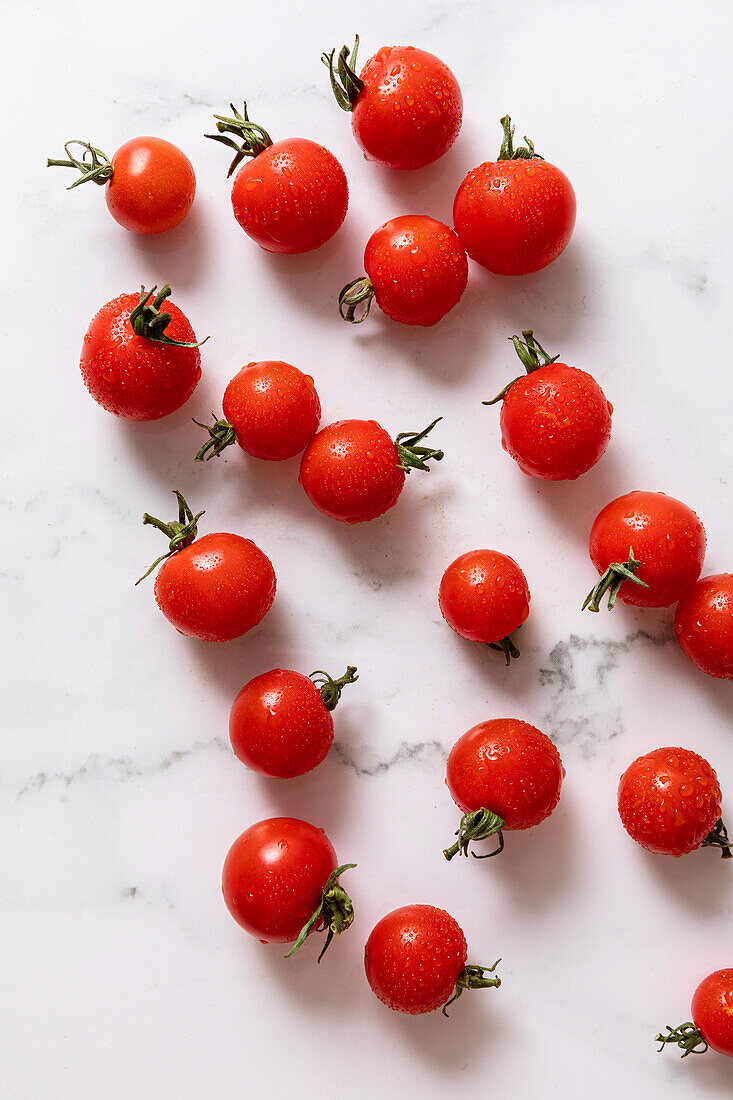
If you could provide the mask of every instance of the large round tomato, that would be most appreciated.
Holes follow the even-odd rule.
[[[675,616],[675,631],[678,642],[685,655],[702,671],[716,678],[733,679],[733,574],[728,573],[704,577],[688,588],[678,603]]]

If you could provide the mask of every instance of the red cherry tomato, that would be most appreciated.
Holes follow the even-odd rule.
[[[338,867],[335,851],[324,831],[303,820],[286,817],[279,817],[260,821],[241,834],[229,850],[223,866],[222,889],[226,905],[235,921],[249,933],[264,942],[295,943],[288,955],[292,954],[313,930],[327,930],[327,937],[319,961],[334,935],[343,932],[353,922],[353,906],[347,894],[337,881],[340,874],[355,864]]]
[[[180,309],[167,299],[171,287],[165,286],[156,296],[157,286],[147,293],[142,287],[140,294],[124,294],[104,305],[94,317],[85,335],[80,358],[80,367],[84,384],[95,401],[108,411],[119,417],[137,421],[147,421],[161,418],[180,408],[192,394],[201,376],[200,353],[192,327]],[[165,301],[165,313],[161,314],[160,307]]]
[[[180,633],[203,640],[223,642],[242,636],[259,623],[272,605],[276,589],[276,577],[270,560],[252,541],[231,533],[213,533],[197,538],[197,522],[203,511],[194,516],[181,494],[175,491],[179,504],[179,520],[167,524],[145,513],[142,523],[157,526],[170,540],[169,551],[155,562],[140,580],[144,579],[162,562],[155,584],[155,597],[161,611]]]
[[[247,364],[229,383],[223,397],[223,419],[214,421],[212,426],[198,424],[210,434],[195,458],[201,460],[217,456],[228,446],[236,441],[245,452],[257,458],[276,461],[288,459],[301,452],[317,430],[321,413],[321,406],[312,378],[289,364],[281,361],[264,361]]]
[[[623,826],[632,838],[649,852],[679,857],[705,845],[720,847],[723,858],[731,858],[730,845],[720,818],[721,808],[721,789],[715,772],[707,760],[690,750],[677,747],[667,747],[654,750],[636,759],[621,776],[618,789],[618,808]]]
[[[357,679],[355,666],[348,666],[345,675],[336,681],[320,670],[308,677],[294,671],[275,669],[254,678],[241,689],[232,706],[229,723],[230,740],[236,756],[253,771],[270,777],[289,778],[305,774],[320,764],[327,754],[333,741],[334,727],[331,712],[339,701],[343,687]]]
[[[395,321],[409,325],[431,326],[435,324],[458,303],[466,287],[468,272],[467,259],[456,235],[444,224],[424,215],[410,215],[392,219],[372,234],[366,246],[364,262],[367,275],[352,282],[342,290],[339,300],[340,311],[343,318],[353,323],[365,321],[373,297],[382,311]]]
[[[498,160],[485,162],[472,170],[460,185],[454,201],[453,214],[456,233],[469,256],[492,273],[500,275],[526,275],[544,268],[556,259],[568,245],[575,225],[576,203],[574,191],[567,177],[556,167],[535,154],[533,144],[525,137],[528,146],[513,150],[513,129],[509,115],[502,119],[504,138]]]
[[[377,518],[395,504],[403,488],[406,474],[412,469],[428,470],[429,459],[442,460],[443,452],[420,446],[421,442],[438,422],[439,418],[421,433],[400,433],[393,442],[385,430],[375,421],[347,420],[336,422],[321,430],[306,447],[301,463],[299,480],[307,495],[318,510],[329,517],[352,524]]]
[[[467,856],[470,844],[497,835],[498,847],[486,856],[498,854],[504,847],[503,830],[524,830],[537,825],[551,814],[558,803],[564,771],[560,756],[553,742],[534,726],[517,719],[495,719],[475,725],[457,741],[450,752],[447,763],[446,782],[454,801],[464,813],[457,834],[458,840],[443,853],[449,860],[459,852]]]
[[[253,158],[240,169],[234,180],[231,197],[235,217],[245,232],[265,251],[288,254],[303,253],[319,247],[332,237],[341,226],[348,208],[348,185],[342,166],[328,149],[310,140],[298,138],[280,141],[274,144],[265,130],[248,120],[246,103],[242,115],[231,105],[234,118],[216,115],[218,134],[208,136],[234,149],[236,154],[229,168],[229,176],[244,158]]]
[[[715,971],[702,980],[695,991],[691,1005],[692,1020],[673,1028],[668,1025],[665,1034],[658,1034],[655,1040],[661,1043],[660,1051],[668,1044],[673,1043],[683,1050],[682,1058],[692,1053],[704,1053],[710,1048],[729,1057],[733,1056],[733,968]]]
[[[716,678],[733,679],[733,574],[719,574],[702,578],[688,588],[678,603],[675,618],[675,629],[678,642],[684,653],[701,671]]]
[[[705,557],[706,537],[703,526],[695,512],[680,501],[659,492],[633,491],[610,502],[596,517],[590,533],[589,550],[591,559],[602,578],[586,599],[583,607],[597,612],[604,594],[609,591],[608,605],[611,610],[617,597],[627,604],[646,607],[666,607],[676,602],[699,577]]]
[[[494,400],[483,403],[490,405],[502,401],[500,419],[503,448],[528,476],[550,480],[575,479],[596,464],[607,448],[610,439],[612,407],[599,385],[591,375],[550,358],[535,339],[531,330],[524,330],[522,340],[517,335],[512,338],[516,350],[528,374],[513,380]]]
[[[114,219],[127,230],[145,235],[157,234],[172,229],[184,219],[194,201],[196,182],[193,167],[183,152],[174,145],[160,138],[146,136],[132,139],[122,145],[109,161],[104,153],[85,142],[71,141],[65,145],[68,160],[48,160],[46,165],[76,168],[83,174],[69,189],[91,180],[105,186],[105,195],[108,208]],[[71,151],[72,146],[80,146],[83,151],[79,159]]]
[[[463,931],[453,917],[444,910],[425,904],[413,904],[394,910],[381,919],[373,929],[365,945],[365,971],[370,987],[379,1000],[392,1010],[416,1015],[442,1008],[445,1015],[448,1005],[457,999],[465,989],[500,986],[499,977],[485,977],[497,967],[467,966],[467,943]]]
[[[512,558],[497,551],[482,549],[464,553],[447,568],[440,583],[438,602],[444,619],[456,633],[470,641],[485,643],[504,652],[507,663],[520,654],[510,636],[526,619],[529,613],[530,592],[523,572]]]
[[[355,70],[359,39],[357,35],[353,51],[344,45],[336,59],[334,50],[321,56],[330,72],[332,89],[340,108],[352,113],[352,129],[356,140],[367,159],[389,168],[416,169],[437,161],[454,143],[461,128],[463,100],[459,84],[450,69],[439,59],[428,52],[410,47],[383,47],[365,64],[359,76]]]

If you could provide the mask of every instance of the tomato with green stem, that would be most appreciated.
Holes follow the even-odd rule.
[[[698,669],[711,677],[733,680],[733,574],[727,573],[708,576],[700,579],[688,588],[678,603],[675,616],[675,634],[682,651]]]
[[[528,617],[531,594],[524,574],[514,559],[500,552],[487,549],[479,549],[462,554],[448,566],[440,582],[438,600],[441,613],[451,629],[465,639],[488,645],[504,654],[507,665],[520,654],[512,635]]]
[[[657,1034],[655,1041],[660,1043],[659,1052],[668,1044],[673,1044],[681,1048],[683,1058],[692,1053],[703,1054],[710,1048],[723,1055],[733,1057],[733,967],[716,971],[705,977],[695,990],[691,1004],[692,1020],[673,1028],[667,1024],[666,1034]]]

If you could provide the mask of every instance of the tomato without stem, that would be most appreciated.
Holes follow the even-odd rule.
[[[699,984],[693,996],[691,1006],[692,1020],[675,1028],[667,1026],[666,1034],[657,1034],[656,1041],[661,1043],[660,1052],[669,1042],[677,1045],[683,1051],[682,1058],[691,1053],[705,1053],[709,1047],[722,1054],[733,1058],[733,968],[712,972]]]
[[[715,678],[733,679],[733,573],[708,576],[699,580],[688,588],[678,603],[675,618],[675,631],[678,642],[685,655],[702,671]]]
[[[438,597],[441,613],[451,629],[467,640],[487,644],[504,653],[507,665],[512,657],[519,657],[519,652],[510,635],[525,621],[529,613],[530,592],[524,573],[512,558],[497,551],[482,549],[464,553],[447,568],[441,580]]]

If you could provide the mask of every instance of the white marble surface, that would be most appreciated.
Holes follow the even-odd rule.
[[[723,106],[730,101],[730,9],[658,0],[583,3],[376,0],[368,6],[181,2],[173,7],[45,2],[2,6],[6,169],[2,180],[4,401],[2,587],[5,696],[0,786],[1,1094],[14,1098],[421,1096],[711,1098],[731,1095],[731,1060],[657,1055],[651,1038],[660,1026],[688,1018],[690,993],[703,974],[731,963],[732,870],[709,851],[678,861],[649,857],[626,838],[615,815],[616,778],[633,756],[660,743],[683,743],[707,755],[720,772],[733,820],[732,687],[698,675],[674,644],[669,611],[583,615],[578,608],[594,577],[585,542],[592,517],[608,499],[635,487],[667,490],[697,508],[709,532],[708,572],[731,569],[730,152]],[[463,304],[431,333],[405,330],[375,315],[357,332],[338,320],[335,293],[359,271],[366,236],[387,217],[416,210],[449,220],[453,193],[468,168],[496,152],[505,110],[574,181],[579,225],[567,254],[541,275],[502,282],[473,267]],[[285,358],[315,375],[327,420],[373,415],[394,433],[445,417],[435,434],[447,457],[430,475],[412,475],[398,507],[381,521],[351,529],[317,515],[297,484],[297,462],[269,466],[236,454],[204,468],[191,462],[200,437],[189,419],[218,408],[224,385],[245,361]],[[288,812],[325,825],[342,859],[360,864],[349,878],[358,920],[317,968],[312,943],[290,961],[242,934],[227,915],[218,890],[221,862],[232,838],[258,818]],[[318,136],[345,164],[352,203],[343,231],[319,252],[299,258],[266,257],[236,227],[229,204],[225,151],[202,139],[214,112],[243,97],[274,136]],[[360,30],[365,57],[385,43],[414,44],[439,53],[457,73],[466,98],[463,134],[442,162],[417,174],[392,174],[364,163],[330,94],[318,54]],[[204,530],[230,529],[253,537],[272,558],[280,581],[276,605],[259,630],[222,648],[181,639],[156,610],[151,585],[132,587],[159,545],[139,514],[168,512],[174,485],[206,513]],[[76,367],[82,335],[95,309],[120,292],[167,279],[205,345],[203,382],[184,411],[155,426],[116,422],[86,396]],[[505,855],[489,864],[441,859],[457,815],[443,784],[443,758],[455,738],[480,719],[510,714],[532,720],[556,740],[568,771],[560,807],[534,832],[508,836]],[[550,349],[596,374],[616,407],[612,444],[601,465],[574,485],[527,481],[499,448],[496,410],[481,406],[515,372],[508,335],[530,325]],[[416,899],[446,906],[466,928],[473,960],[501,963],[502,989],[464,997],[450,1017],[401,1018],[378,1005],[362,975],[363,940],[384,911]],[[231,698],[252,674],[273,666],[340,670],[350,661],[362,674],[336,711],[337,747],[314,774],[290,783],[259,781],[230,755],[226,725]],[[88,137],[108,151],[140,132],[176,141],[194,160],[199,188],[193,216],[162,239],[139,239],[118,228],[94,187],[66,193],[63,174],[42,168],[67,137]],[[524,566],[534,596],[521,661],[507,671],[493,654],[460,642],[441,621],[435,595],[442,568],[460,552],[480,544],[508,551]]]

